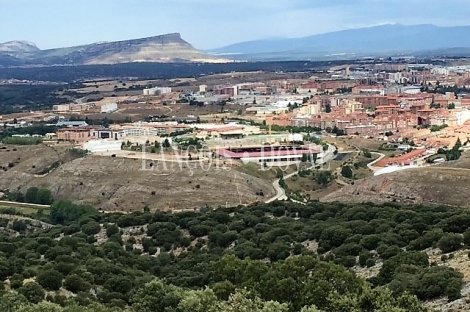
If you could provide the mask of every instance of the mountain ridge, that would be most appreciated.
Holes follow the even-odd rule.
[[[265,39],[242,42],[206,51],[215,55],[235,55],[251,57],[264,54],[285,54],[295,58],[296,55],[325,55],[335,53],[358,54],[397,53],[412,53],[420,51],[430,51],[454,48],[470,48],[470,39],[467,35],[470,31],[470,26],[463,26],[443,27],[430,24],[413,25],[391,24],[385,24],[376,26],[344,30],[297,38]]]
[[[212,63],[228,62],[229,60],[223,59],[210,55],[208,55],[196,49],[189,43],[181,38],[181,33],[171,33],[162,35],[135,39],[107,42],[100,42],[69,47],[40,50],[35,44],[22,41],[12,41],[0,44],[0,66],[2,58],[8,60],[9,65],[16,62],[20,65],[87,65],[110,64],[128,63],[137,62],[160,62],[164,63],[181,62],[189,62]]]
[[[0,43],[0,52],[29,52],[41,50],[34,43],[26,41],[20,40],[12,40],[14,41],[3,42],[5,43]]]

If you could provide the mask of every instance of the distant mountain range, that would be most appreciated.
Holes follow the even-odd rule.
[[[299,38],[284,38],[260,40],[239,43],[220,48],[207,51],[209,53],[220,56],[228,56],[239,59],[260,60],[274,59],[278,60],[289,59],[316,59],[355,58],[365,56],[372,56],[402,54],[413,54],[417,55],[426,54],[440,56],[452,54],[454,50],[459,54],[470,55],[470,26],[450,27],[441,27],[433,25],[418,25],[408,26],[397,24],[391,24],[365,28],[346,30]]]
[[[138,62],[160,62],[165,63],[188,62],[209,63],[226,62],[227,60],[203,53],[197,50],[187,42],[177,33],[158,36],[146,38],[114,42],[97,43],[86,45],[64,48],[41,50],[33,43],[22,41],[13,41],[0,44],[0,66],[8,66],[73,65],[112,64]]]
[[[33,43],[24,41],[13,41],[0,44],[0,66],[36,66],[114,64],[138,62],[183,63],[218,63],[230,60],[264,61],[357,59],[363,57],[392,56],[396,55],[419,56],[470,56],[470,26],[448,27],[441,27],[433,25],[420,25],[406,26],[398,24],[386,25],[340,31],[300,38],[283,38],[260,40],[239,43],[224,47],[207,51],[200,51],[181,38],[181,34],[175,33],[146,38],[113,42],[104,42],[72,47],[42,50]]]

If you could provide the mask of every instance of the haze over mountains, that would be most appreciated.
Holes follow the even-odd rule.
[[[228,55],[232,58],[251,59],[301,59],[334,57],[345,58],[384,54],[417,53],[434,53],[441,54],[453,53],[453,48],[461,48],[454,51],[460,54],[470,54],[470,36],[470,26],[448,27],[441,27],[433,25],[416,25],[408,26],[397,24],[384,25],[365,28],[346,30],[299,38],[280,38],[243,42],[208,51],[215,55]]]
[[[152,37],[114,42],[97,43],[73,47],[42,50],[36,47],[34,43],[22,41],[13,41],[0,44],[0,65],[7,66],[34,65],[79,65],[112,64],[138,62],[160,62],[164,63],[187,62],[214,63],[228,61],[214,56],[209,55],[197,50],[190,44],[182,39],[179,33],[175,33]]]

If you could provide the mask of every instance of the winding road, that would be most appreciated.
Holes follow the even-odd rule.
[[[367,165],[368,168],[374,172],[383,168],[378,167],[374,167],[375,164],[381,160],[386,157],[386,155],[382,153],[375,152],[371,152],[371,154],[378,155],[380,157],[373,161],[368,164]]]
[[[288,199],[286,195],[285,194],[285,190],[279,185],[280,179],[276,179],[273,183],[273,186],[276,191],[276,195],[264,202],[266,203],[270,203],[277,200],[286,200]],[[298,174],[299,171],[297,171],[283,177],[284,180],[292,177],[297,174]]]
[[[288,198],[285,193],[285,190],[279,185],[280,179],[276,179],[273,183],[273,186],[276,192],[275,196],[265,201],[265,203],[269,203],[273,202],[277,200],[287,200]],[[380,157],[376,159],[367,164],[367,167],[374,172],[381,168],[374,167],[375,163],[376,163],[385,157],[386,157],[386,155],[381,153],[375,152],[371,152],[371,154],[378,155]],[[284,179],[285,180],[290,178],[299,173],[299,171],[297,171],[283,177]],[[343,151],[340,153],[351,153],[355,152],[358,153],[357,149],[354,151]],[[343,181],[345,183],[342,185],[349,185],[349,184]],[[306,170],[311,169],[315,167],[313,166],[309,168]]]

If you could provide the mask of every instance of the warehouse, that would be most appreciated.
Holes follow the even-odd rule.
[[[83,144],[83,149],[93,154],[112,152],[117,152],[121,150],[122,142],[123,141],[115,140],[92,140]]]

